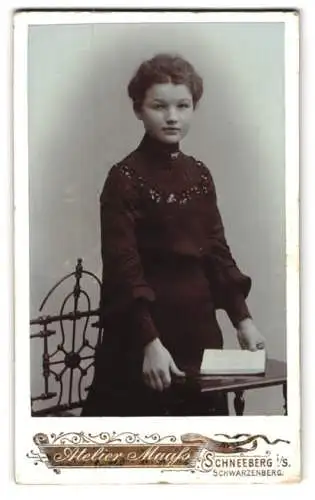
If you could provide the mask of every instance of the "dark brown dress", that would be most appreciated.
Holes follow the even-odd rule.
[[[172,414],[179,415],[227,414],[226,398],[218,394],[211,403],[199,397],[198,386],[189,378],[184,382],[174,382],[169,390],[159,393],[146,387],[142,380],[143,346],[158,336],[169,351],[178,367],[188,373],[194,373],[199,370],[204,348],[223,348],[223,339],[216,317],[216,309],[224,309],[234,325],[250,315],[245,301],[251,286],[251,280],[238,269],[226,241],[221,218],[218,209],[214,184],[208,168],[201,162],[180,152],[177,145],[164,145],[146,134],[138,148],[110,170],[101,195],[101,228],[103,275],[100,307],[104,336],[96,355],[94,379],[82,412],[83,416],[122,415],[131,416]]]

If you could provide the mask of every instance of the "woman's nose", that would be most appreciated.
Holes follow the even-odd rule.
[[[169,108],[168,111],[166,119],[167,123],[176,123],[178,120],[178,118],[176,110],[173,108]]]

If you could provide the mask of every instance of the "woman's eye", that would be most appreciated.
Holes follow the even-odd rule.
[[[160,103],[162,104],[155,104],[153,105],[153,109],[158,110],[163,110],[168,109],[168,105],[164,104]],[[190,108],[190,104],[188,103],[181,103],[177,105],[178,110],[179,109],[186,109]]]

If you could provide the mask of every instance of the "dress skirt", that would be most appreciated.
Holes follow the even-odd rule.
[[[170,262],[160,259],[145,262],[147,278],[156,294],[156,299],[150,306],[150,312],[162,343],[169,351],[179,369],[188,375],[183,379],[174,377],[170,388],[159,392],[148,387],[144,384],[142,376],[143,348],[138,341],[139,337],[132,307],[125,311],[108,316],[103,322],[103,340],[96,353],[94,377],[81,416],[179,416],[228,415],[227,394],[217,393],[209,395],[201,393],[195,375],[199,372],[204,348],[220,349],[223,345],[222,334],[217,322],[208,280],[205,276],[201,260],[185,258]]]

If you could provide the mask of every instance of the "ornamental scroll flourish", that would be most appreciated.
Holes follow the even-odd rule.
[[[224,439],[215,439],[196,433],[183,434],[179,438],[174,435],[161,436],[157,433],[141,436],[137,433],[127,432],[115,433],[104,432],[97,434],[78,432],[69,432],[49,435],[40,432],[32,438],[37,448],[26,455],[33,460],[35,465],[43,463],[57,474],[63,468],[153,468],[158,469],[197,472],[195,471],[207,472],[211,469],[212,459],[215,454],[223,455],[244,454],[251,452],[257,448],[259,442],[263,441],[269,445],[275,445],[281,442],[289,444],[288,440],[278,439],[271,441],[264,435],[239,434],[234,436],[229,436],[225,434],[216,434]]]

